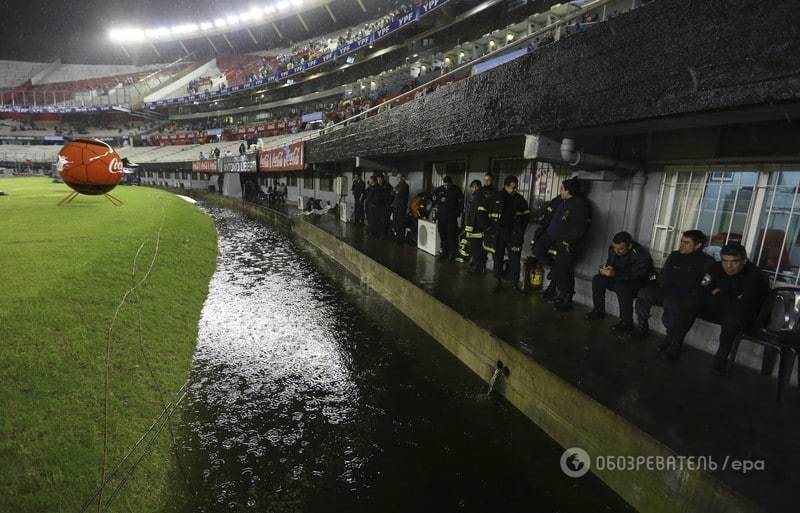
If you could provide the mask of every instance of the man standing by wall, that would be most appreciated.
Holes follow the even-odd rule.
[[[441,241],[442,250],[438,258],[441,260],[455,261],[457,250],[458,218],[463,209],[463,196],[461,190],[452,183],[452,179],[448,176],[443,177],[443,185],[434,192],[434,206],[437,212],[437,228]]]
[[[352,195],[353,193],[355,203],[354,212],[354,223],[357,225],[364,225],[364,198],[366,186],[360,175],[355,175],[351,189]]]
[[[485,199],[482,186],[480,180],[473,180],[470,185],[470,200],[465,210],[464,229],[468,242],[469,240],[470,263],[468,271],[471,274],[482,274],[485,270],[485,254],[483,248],[483,241],[486,215],[479,215],[486,212]]]
[[[549,202],[545,209],[540,226],[535,232],[532,251],[535,258],[551,262],[553,279],[547,289],[543,292],[542,297],[553,302],[558,310],[572,310],[572,298],[574,294],[574,268],[580,252],[583,248],[585,239],[591,222],[591,207],[587,199],[581,195],[581,183],[574,177],[563,181],[559,195]]]
[[[502,288],[502,278],[510,280],[517,291],[524,292],[519,284],[521,248],[530,213],[527,203],[523,197],[517,193],[518,181],[515,176],[509,176],[505,179],[503,189],[494,198],[491,204],[487,205],[488,217],[491,223],[487,229],[484,238],[484,248],[494,255],[493,259],[494,275],[497,281],[496,290]],[[508,252],[508,270],[504,273],[504,256]]]
[[[406,177],[402,173],[399,177],[399,181],[394,190],[394,196],[392,204],[392,217],[395,242],[399,244],[405,242],[405,234],[407,223],[407,215],[409,200],[409,187],[406,181]]]

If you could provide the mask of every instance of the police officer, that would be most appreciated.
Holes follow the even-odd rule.
[[[375,176],[371,176],[368,181],[365,193],[365,204],[367,220],[368,225],[367,230],[368,236],[374,238],[379,237],[378,233],[379,215],[379,189],[377,185],[377,180]]]
[[[633,302],[639,290],[646,286],[655,274],[652,264],[652,260],[647,250],[637,242],[633,241],[632,236],[627,232],[619,232],[612,238],[612,244],[609,248],[606,264],[600,268],[598,274],[593,277],[592,284],[593,308],[586,316],[586,320],[594,320],[603,318],[605,314],[605,290],[613,290],[617,294],[621,321],[610,329],[617,332],[625,332],[633,329]]]
[[[452,179],[448,176],[443,177],[443,185],[434,192],[434,203],[437,213],[436,217],[437,223],[437,228],[441,241],[442,250],[438,258],[441,260],[445,260],[455,261],[457,250],[458,218],[461,214],[463,210],[463,196],[461,190],[452,183]]]
[[[363,180],[360,175],[356,175],[353,180],[351,191],[354,197],[355,202],[354,217],[354,223],[358,225],[364,225],[364,199],[366,188]]]
[[[393,193],[393,189],[387,178],[382,174],[378,174],[377,178],[379,204],[379,238],[387,239],[391,239],[391,225],[390,221],[391,217]]]
[[[398,183],[394,189],[394,196],[392,204],[392,212],[393,228],[395,240],[398,244],[405,242],[405,233],[407,224],[407,216],[409,201],[409,187],[406,181],[406,177],[401,174]]]
[[[684,339],[697,317],[701,318],[721,326],[718,349],[714,359],[713,369],[717,374],[726,375],[728,367],[728,356],[735,340],[747,326],[754,322],[769,291],[769,284],[767,278],[755,265],[748,261],[745,248],[737,243],[730,243],[722,248],[720,254],[721,261],[711,265],[699,288],[690,292],[682,302],[673,325],[668,331],[667,336],[659,346],[662,358],[669,360],[679,359]]]
[[[572,310],[572,298],[574,294],[574,268],[579,254],[582,249],[591,221],[591,207],[587,199],[581,195],[581,183],[574,177],[563,181],[559,195],[549,202],[540,221],[541,226],[535,231],[532,250],[534,258],[551,263],[553,279],[547,289],[543,292],[542,297],[553,302],[555,307],[560,310]]]
[[[693,290],[699,288],[704,275],[709,267],[714,263],[713,257],[704,253],[702,249],[707,239],[704,233],[698,230],[690,230],[683,232],[679,245],[679,249],[670,253],[659,275],[658,283],[640,290],[637,295],[636,304],[637,328],[633,336],[640,338],[645,338],[649,336],[649,326],[648,322],[652,305],[663,305],[662,323],[667,330],[671,329],[681,301]]]
[[[468,273],[472,274],[476,274],[485,272],[485,253],[483,249],[483,232],[486,226],[487,216],[480,213],[486,213],[485,198],[480,180],[473,180],[470,185],[470,200],[465,210],[464,229],[466,238],[469,242],[470,263]]]
[[[521,248],[530,213],[527,203],[523,197],[517,193],[518,181],[515,176],[508,176],[504,181],[504,188],[492,198],[491,203],[487,205],[487,214],[490,224],[484,234],[484,249],[494,255],[493,259],[494,275],[497,281],[496,290],[500,289],[502,285],[502,279],[505,277],[513,283],[517,291],[524,292],[519,285]],[[508,273],[503,272],[505,253],[508,253]]]

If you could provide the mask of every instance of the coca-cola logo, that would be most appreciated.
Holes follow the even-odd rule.
[[[123,164],[118,158],[113,158],[109,163],[108,169],[109,173],[114,174],[124,174],[124,169]]]

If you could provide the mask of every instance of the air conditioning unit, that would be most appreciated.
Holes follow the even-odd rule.
[[[297,199],[297,208],[302,211],[304,208],[303,198],[302,196],[298,196]]]
[[[418,234],[417,239],[418,248],[435,256],[439,253],[439,241],[436,224],[425,220],[419,219],[418,222]]]
[[[346,182],[344,177],[339,176],[334,179],[334,192],[339,196],[346,196],[348,192]]]
[[[346,223],[352,221],[353,213],[350,209],[346,201],[343,201],[339,203],[340,220]]]

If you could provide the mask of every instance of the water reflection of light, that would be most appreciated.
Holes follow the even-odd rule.
[[[219,233],[218,263],[200,319],[198,344],[193,368],[192,405],[197,420],[190,425],[195,436],[208,451],[209,466],[214,470],[226,465],[232,457],[246,470],[251,460],[262,458],[273,450],[302,451],[309,422],[333,425],[351,422],[359,396],[348,365],[348,358],[338,343],[342,338],[334,293],[322,286],[317,271],[300,259],[289,240],[260,225],[244,220],[229,212],[215,212]],[[251,470],[246,479],[256,478]],[[302,474],[301,469],[294,468],[293,472]]]

